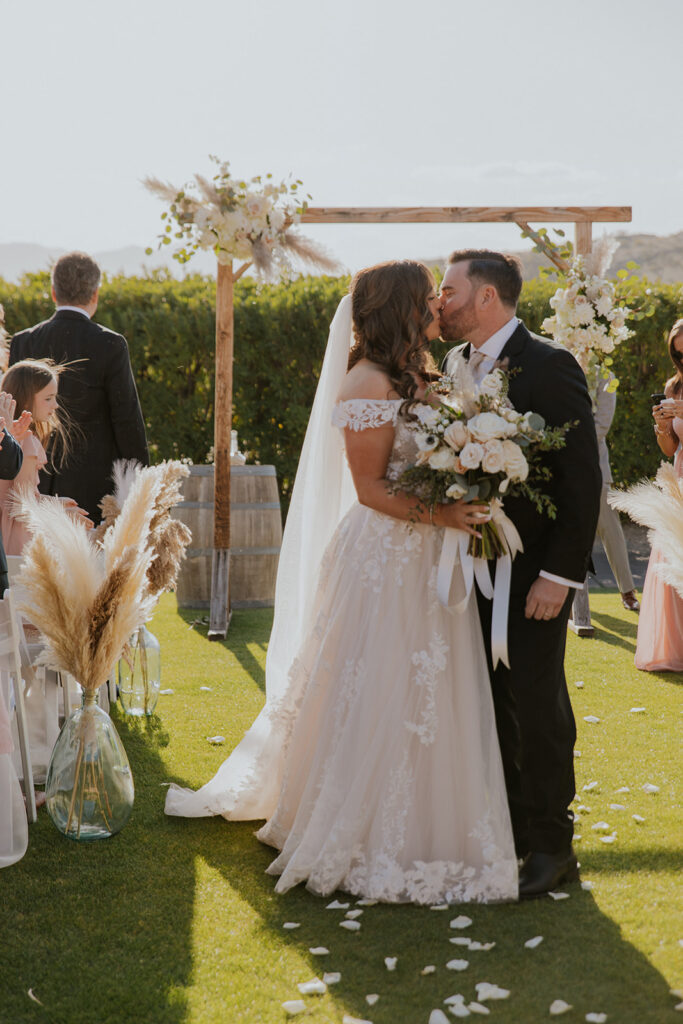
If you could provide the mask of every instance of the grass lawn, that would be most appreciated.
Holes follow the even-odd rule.
[[[566,886],[569,899],[435,911],[423,907],[378,905],[364,909],[358,933],[338,927],[345,914],[300,887],[284,896],[273,894],[274,880],[263,872],[274,854],[254,839],[254,824],[164,817],[164,784],[172,780],[194,788],[209,778],[259,710],[263,698],[265,653],[271,619],[270,611],[236,612],[225,644],[207,642],[205,627],[191,628],[192,615],[177,613],[173,596],[163,598],[152,627],[162,644],[164,685],[175,693],[160,698],[157,715],[145,723],[113,714],[134,769],[136,806],[128,826],[112,840],[80,845],[57,834],[44,809],[30,832],[29,850],[21,862],[0,872],[0,1024],[223,1024],[285,1021],[282,1001],[300,998],[296,984],[336,970],[342,978],[325,996],[306,996],[307,1015],[293,1019],[340,1024],[346,1015],[380,1024],[428,1024],[431,1011],[456,992],[474,1000],[476,982],[487,981],[511,990],[508,1000],[488,1003],[491,1021],[520,1024],[548,1021],[550,1003],[559,998],[574,1006],[561,1020],[583,1022],[587,1013],[606,1013],[608,1024],[656,1024],[677,1018],[670,989],[683,987],[683,930],[680,899],[681,831],[675,791],[681,675],[639,673],[632,667],[637,617],[622,610],[617,594],[601,593],[592,597],[595,640],[568,639],[567,673],[577,720],[577,803],[586,807],[577,826],[582,874],[594,887]],[[497,945],[489,951],[469,951],[448,941],[461,934]],[[464,933],[449,928],[450,921],[462,912],[474,920]],[[616,840],[606,845],[591,825],[606,821]],[[460,973],[445,968],[452,958],[467,958],[470,967]],[[224,734],[226,746],[212,747],[205,737]],[[525,940],[541,935],[544,941],[534,949],[524,948]],[[386,971],[386,956],[398,956],[396,971]],[[326,946],[330,954],[314,957],[309,949]],[[660,787],[654,795],[642,791],[646,782]],[[380,999],[370,1007],[364,996],[375,993]],[[283,922],[298,922],[297,930],[283,930]]]

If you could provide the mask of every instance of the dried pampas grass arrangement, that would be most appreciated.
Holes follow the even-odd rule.
[[[635,522],[647,527],[650,543],[658,548],[665,561],[655,566],[655,571],[683,597],[683,478],[678,478],[671,463],[662,463],[653,481],[642,481],[625,491],[611,490],[608,497],[609,505],[628,514]]]

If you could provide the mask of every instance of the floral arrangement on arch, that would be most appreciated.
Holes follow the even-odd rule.
[[[219,263],[228,265],[234,259],[246,261],[247,267],[253,263],[257,271],[266,278],[273,277],[277,271],[291,270],[294,261],[310,264],[321,270],[332,272],[338,270],[338,265],[322,248],[292,229],[299,223],[310,198],[301,196],[302,181],[274,181],[271,174],[244,180],[230,174],[230,164],[211,155],[210,159],[217,165],[217,172],[211,180],[195,173],[193,181],[179,189],[154,177],[147,177],[142,184],[171,205],[160,217],[167,222],[159,241],[159,248],[178,239],[179,247],[173,257],[184,264],[200,249],[214,252]]]

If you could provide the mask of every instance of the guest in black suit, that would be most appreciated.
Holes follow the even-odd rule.
[[[487,654],[517,853],[524,861],[520,871],[520,898],[529,898],[549,891],[562,882],[578,878],[577,862],[572,849],[573,816],[569,808],[575,794],[573,753],[576,731],[564,673],[566,629],[575,589],[584,583],[595,533],[602,485],[593,415],[584,375],[574,357],[564,347],[531,334],[514,314],[522,284],[521,268],[515,258],[486,250],[466,250],[452,253],[441,286],[441,327],[443,340],[469,342],[453,350],[465,354],[477,382],[499,361],[512,372],[508,397],[518,411],[540,413],[550,427],[573,423],[566,436],[566,447],[546,455],[553,478],[544,486],[557,508],[556,519],[538,513],[532,503],[523,497],[506,497],[504,509],[518,530],[525,549],[513,561],[508,629],[509,669],[500,663],[493,671],[490,654],[491,603],[477,593]]]
[[[11,342],[10,365],[27,358],[47,359],[69,364],[59,378],[59,403],[73,427],[68,456],[63,452],[58,435],[48,452],[48,465],[41,474],[40,489],[44,494],[69,495],[97,524],[101,517],[99,502],[110,489],[112,466],[116,459],[134,459],[146,466],[149,461],[145,429],[125,338],[91,320],[98,306],[100,270],[96,262],[85,253],[73,252],[59,258],[52,271],[52,296],[57,308],[49,320],[15,335]]]

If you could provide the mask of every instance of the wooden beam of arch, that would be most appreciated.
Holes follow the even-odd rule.
[[[309,207],[301,217],[303,223],[447,223],[524,222],[581,223],[606,222],[630,222],[632,218],[632,208],[627,206],[608,207],[598,206],[578,206],[574,207]]]

